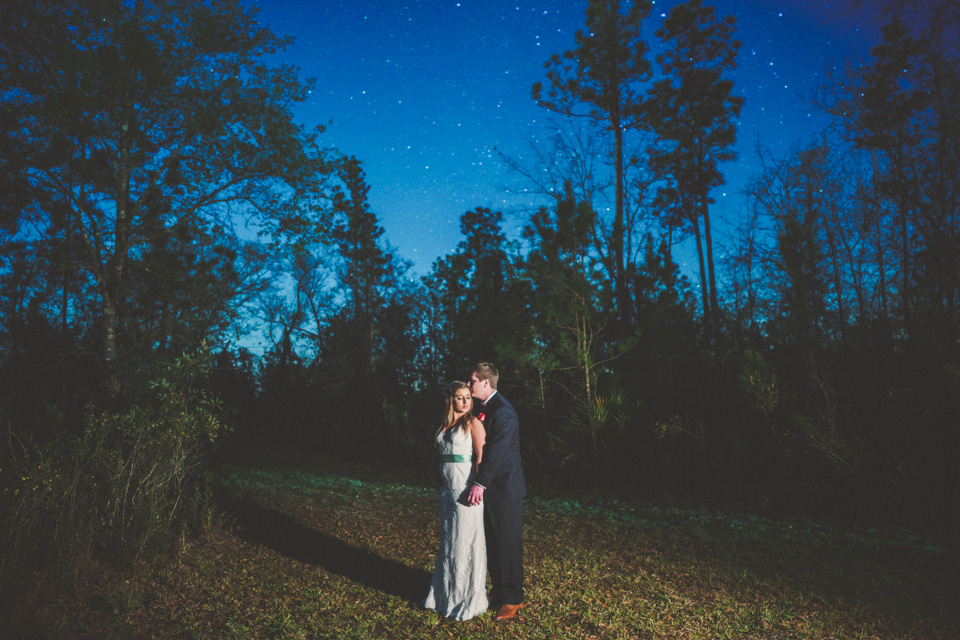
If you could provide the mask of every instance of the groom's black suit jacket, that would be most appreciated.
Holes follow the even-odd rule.
[[[486,404],[477,408],[477,415],[484,415],[482,420],[486,433],[486,443],[476,479],[476,483],[485,487],[485,499],[500,499],[521,498],[526,495],[526,485],[520,457],[519,430],[519,421],[513,406],[498,392],[493,395]]]

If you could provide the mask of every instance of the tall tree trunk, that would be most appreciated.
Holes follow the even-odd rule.
[[[118,313],[113,292],[105,290],[102,295],[103,349],[104,364],[107,378],[106,383],[107,394],[110,399],[115,399],[119,396],[121,389],[117,340]]]
[[[706,245],[707,262],[708,266],[709,292],[711,319],[716,319],[719,315],[719,307],[717,299],[717,290],[713,252],[711,228],[709,214],[708,199],[706,194],[702,194],[700,202],[701,214],[704,220],[704,241]]]
[[[621,124],[619,104],[611,111],[611,125],[614,131],[615,151],[615,217],[613,225],[612,251],[614,259],[614,280],[617,315],[621,328],[621,334],[625,334],[631,320],[630,298],[627,288],[624,250],[625,242],[624,170],[623,163],[623,134]]]
[[[884,324],[888,322],[889,315],[887,295],[886,268],[885,254],[883,243],[883,228],[878,214],[876,224],[876,240],[878,255],[878,272],[879,278],[878,285],[880,292],[881,310],[881,318]]]
[[[902,288],[901,297],[904,333],[909,337],[911,326],[910,297],[909,276],[908,231],[906,196],[900,195],[898,206],[900,210],[901,252]],[[903,182],[901,182],[901,188],[903,188]]]
[[[113,252],[109,257],[105,275],[103,302],[104,332],[104,359],[107,375],[107,391],[110,399],[117,399],[122,388],[118,344],[118,333],[120,329],[120,314],[118,310],[122,300],[123,275],[130,243],[132,209],[130,193],[131,167],[130,156],[131,141],[130,120],[130,109],[126,108],[127,116],[122,129],[124,134],[119,143],[119,155],[117,167],[117,187],[115,233]]]
[[[886,266],[884,247],[883,228],[881,220],[880,195],[875,184],[873,190],[873,204],[876,210],[875,223],[875,234],[878,271],[878,285],[880,297],[880,304],[881,322],[885,328],[889,318],[887,295]],[[875,153],[871,155],[873,177],[879,175],[879,169],[877,157]]]
[[[691,219],[696,245],[698,257],[703,313],[705,329],[708,334],[712,334],[712,319],[708,291],[707,276],[705,266],[703,244],[700,233],[698,217],[695,214]]]
[[[846,321],[845,314],[845,307],[843,297],[842,277],[836,242],[834,235],[829,229],[829,222],[827,228],[828,247],[830,252],[834,283],[834,287],[837,295],[838,315],[840,334],[841,341],[844,338]]]
[[[589,327],[585,313],[580,320],[578,341],[580,345],[584,380],[586,411],[592,454],[594,463],[598,463],[600,458],[596,429],[596,422],[593,410],[594,402],[594,390],[591,382],[590,373],[592,365],[590,355],[592,337],[588,333]]]
[[[901,309],[904,334],[909,338],[911,331],[910,284],[908,228],[908,212],[910,208],[908,193],[908,182],[905,168],[904,145],[898,141],[901,139],[901,131],[897,130],[897,145],[892,155],[896,168],[897,183],[896,188],[898,213],[900,218],[901,262]]]

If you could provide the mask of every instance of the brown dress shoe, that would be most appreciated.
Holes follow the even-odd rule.
[[[495,620],[500,621],[508,620],[514,618],[519,610],[523,605],[523,603],[514,605],[510,604],[505,604],[499,609],[494,618]]]

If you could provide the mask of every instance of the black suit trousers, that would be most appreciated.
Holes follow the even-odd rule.
[[[522,520],[523,499],[519,497],[515,498],[484,499],[485,539],[486,537],[488,570],[492,586],[492,597],[502,604],[519,604],[523,602]]]

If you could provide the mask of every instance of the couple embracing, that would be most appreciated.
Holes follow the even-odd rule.
[[[518,417],[512,405],[497,391],[498,371],[492,363],[481,363],[474,366],[469,382],[454,382],[448,386],[444,421],[435,436],[442,484],[440,492],[441,539],[434,574],[424,606],[452,619],[467,620],[497,606],[496,621],[514,618],[523,603],[522,529],[522,504],[526,488],[520,457]],[[488,599],[486,591],[486,575],[489,570],[492,590]]]

